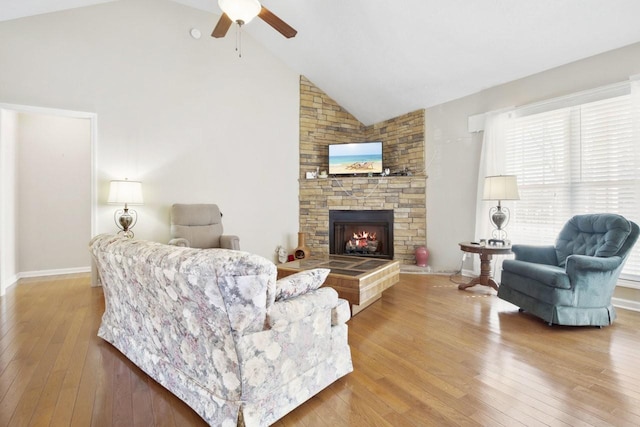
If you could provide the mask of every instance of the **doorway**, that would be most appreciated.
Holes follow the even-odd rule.
[[[7,288],[23,277],[41,276],[89,271],[90,263],[86,248],[89,238],[95,234],[96,197],[95,156],[97,115],[90,113],[26,106],[0,104],[0,295],[4,295]]]

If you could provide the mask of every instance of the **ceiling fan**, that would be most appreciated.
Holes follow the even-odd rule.
[[[223,13],[213,31],[211,37],[220,38],[225,36],[233,22],[237,23],[240,27],[248,23],[257,16],[287,38],[293,38],[298,32],[266,8],[260,4],[258,0],[218,0],[218,4]]]

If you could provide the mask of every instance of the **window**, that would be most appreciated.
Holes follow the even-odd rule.
[[[631,95],[623,95],[602,100],[520,117],[516,115],[507,121],[505,132],[505,173],[517,175],[521,200],[512,204],[509,233],[514,242],[534,244],[548,244],[553,241],[568,218],[579,213],[594,213],[605,212],[618,213],[640,225],[640,141],[634,140],[634,115]],[[633,280],[640,280],[640,245],[636,245],[625,266],[622,277]]]

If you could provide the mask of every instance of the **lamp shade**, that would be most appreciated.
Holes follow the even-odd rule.
[[[218,0],[218,4],[221,10],[234,22],[240,21],[244,24],[248,23],[260,13],[262,7],[258,0]]]
[[[484,187],[483,200],[520,200],[517,184],[517,177],[514,175],[499,175],[497,176],[489,176],[485,177]]]
[[[122,204],[124,203],[134,205],[142,205],[143,203],[142,189],[141,182],[124,180],[115,180],[110,182],[110,188],[108,200],[108,204]]]

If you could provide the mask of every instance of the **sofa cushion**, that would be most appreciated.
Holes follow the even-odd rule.
[[[563,268],[544,264],[539,264],[516,260],[503,260],[503,270],[511,272],[518,275],[532,279],[547,286],[564,289],[570,289],[571,286],[569,278]]]
[[[275,300],[278,301],[294,297],[319,288],[324,282],[331,269],[319,268],[309,270],[302,271],[278,280],[276,283],[276,293]]]

